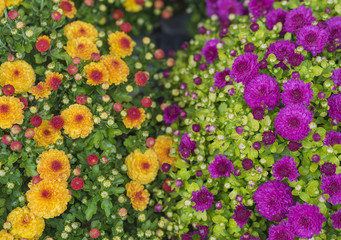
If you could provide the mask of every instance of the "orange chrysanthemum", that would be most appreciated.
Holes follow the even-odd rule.
[[[69,56],[73,58],[78,57],[87,61],[91,60],[91,54],[94,53],[99,53],[99,51],[96,45],[89,39],[84,37],[79,37],[81,38],[74,39],[70,41],[67,42],[67,46],[65,48],[66,51]]]
[[[64,151],[59,150],[55,149],[50,149],[49,151],[45,151],[39,156],[40,160],[37,167],[37,170],[40,175],[41,178],[44,179],[62,181],[67,181],[70,175],[70,164],[67,156]]]
[[[31,88],[28,92],[32,94],[35,98],[35,99],[44,98],[48,98],[51,93],[50,89],[48,84],[44,82],[40,82],[39,84]]]
[[[10,233],[16,238],[35,239],[39,239],[43,232],[45,227],[45,224],[44,219],[33,214],[31,210],[27,207],[26,206],[22,208],[18,207],[11,211],[7,217],[7,221],[11,223],[11,228]]]
[[[62,0],[59,5],[62,10],[63,10],[63,14],[67,17],[71,19],[73,19],[77,12],[77,9],[75,7],[74,2],[67,0]]]
[[[3,10],[6,8],[4,0],[0,0],[0,17],[4,16],[3,15]]]
[[[131,153],[126,157],[125,162],[128,168],[128,172],[127,173],[129,177],[130,178],[141,184],[147,184],[151,182],[156,178],[159,168],[159,164],[158,162],[156,153],[151,149],[146,150],[146,151],[147,152],[143,153],[138,149],[137,149],[132,153]]]
[[[69,24],[67,24],[64,28],[64,35],[70,40],[76,39],[81,37],[85,37],[95,42],[98,36],[98,32],[96,28],[91,24],[84,22],[80,21],[76,21]]]
[[[169,154],[171,147],[174,146],[174,142],[173,142],[171,137],[167,136],[163,135],[165,136],[160,136],[156,138],[155,144],[153,148],[157,155],[160,166],[161,166],[165,163],[167,163],[173,166],[177,159],[176,157],[170,157]]]
[[[131,55],[133,51],[134,43],[132,39],[126,34],[123,32],[116,31],[115,33],[111,33],[108,37],[108,41],[110,46],[110,52],[112,55],[124,58],[124,57],[129,56]]]
[[[4,2],[7,8],[11,6],[17,6],[21,5],[23,0],[4,0]]]
[[[92,131],[94,128],[93,116],[90,110],[90,109],[83,105],[77,104],[73,104],[66,109],[61,112],[61,115],[64,121],[64,133],[67,134],[73,139],[80,138],[78,137],[84,138],[88,136]]]
[[[135,127],[135,128],[139,129],[141,128],[141,124],[145,121],[146,116],[145,114],[145,110],[141,108],[132,107],[127,110],[127,116],[123,117],[123,122],[126,128],[130,128],[131,129]]]
[[[97,62],[92,62],[84,67],[84,71],[86,75],[87,80],[87,84],[92,85],[98,85],[109,81],[109,73],[106,67],[103,63]]]
[[[34,71],[31,65],[30,65],[26,62],[22,60],[17,60],[19,61],[8,62],[4,62],[0,67],[0,85],[2,86],[10,84],[11,85],[15,88],[15,93],[25,93],[34,85],[36,78],[35,72]]]
[[[28,202],[28,206],[35,215],[47,219],[56,217],[63,213],[67,208],[67,203],[71,200],[71,196],[67,188],[67,182],[62,181],[62,182],[47,180],[44,179],[37,184],[31,185],[30,190],[26,192],[26,198]]]
[[[50,144],[54,144],[58,139],[62,139],[63,138],[60,131],[53,128],[48,120],[43,120],[40,126],[33,129],[35,133],[33,139],[37,142],[37,146],[44,146],[46,149]]]
[[[101,61],[100,62],[104,64],[107,69],[109,73],[109,79],[108,83],[118,85],[122,83],[127,81],[127,77],[129,74],[129,68],[125,62],[120,58],[112,55],[106,55],[101,57]]]
[[[20,99],[15,97],[9,96],[3,96],[1,97],[0,98],[0,128],[5,129],[10,128],[15,124],[22,124],[24,119],[24,110],[23,112],[24,105],[20,100]]]
[[[37,39],[36,43],[36,47],[39,52],[45,52],[50,49],[50,45],[51,39],[47,36],[41,36]]]
[[[55,72],[50,72],[50,73],[46,75],[45,81],[50,89],[52,90],[56,90],[58,89],[60,84],[61,84],[63,79],[63,75]]]
[[[129,12],[138,12],[142,10],[143,6],[143,4],[141,4],[136,0],[126,0],[124,4],[123,4],[125,8],[126,11]]]
[[[126,187],[127,195],[130,198],[133,208],[138,211],[142,211],[145,210],[149,201],[149,197],[150,195],[147,190],[144,190],[144,187],[137,182],[136,181],[132,181],[129,183],[127,183],[125,187]]]
[[[0,233],[0,240],[14,240],[14,236],[9,233],[5,230],[1,230]]]

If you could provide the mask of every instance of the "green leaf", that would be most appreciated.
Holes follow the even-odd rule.
[[[88,221],[89,221],[96,212],[97,210],[97,205],[98,199],[96,198],[93,199],[87,202],[87,206],[88,206],[85,212],[87,222]]]
[[[18,155],[17,154],[13,154],[9,156],[7,164],[10,165],[11,165],[17,161],[18,159]]]
[[[304,202],[308,202],[310,199],[309,195],[305,192],[301,192],[299,195],[299,196]]]
[[[182,169],[183,168],[188,168],[189,166],[189,164],[185,161],[181,159],[179,159],[179,160],[175,162],[175,167]]]
[[[218,224],[219,223],[224,223],[229,221],[224,217],[220,215],[217,215],[213,217],[212,220],[213,222]]]
[[[108,199],[106,199],[102,201],[101,207],[105,212],[106,216],[109,217],[112,209],[113,209],[113,205],[111,201]]]

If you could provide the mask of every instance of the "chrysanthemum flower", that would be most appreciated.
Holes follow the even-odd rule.
[[[309,25],[314,21],[317,19],[313,16],[312,10],[309,8],[307,8],[303,5],[296,9],[292,9],[286,16],[286,18],[284,26],[285,31],[293,33],[298,33],[303,26]]]
[[[38,38],[36,42],[36,47],[39,52],[45,52],[49,50],[50,49],[50,45],[51,39],[47,36],[42,36],[38,37]]]
[[[61,84],[63,79],[63,75],[55,72],[50,72],[50,73],[46,75],[45,81],[47,85],[48,85],[50,89],[57,90],[59,89],[59,85]]]
[[[145,121],[146,116],[145,114],[145,110],[142,108],[141,108],[132,107],[127,110],[127,116],[123,117],[123,122],[126,128],[130,128],[131,129],[135,127],[135,128],[139,129],[141,128],[141,124]]]
[[[138,12],[142,10],[144,2],[143,0],[142,1],[140,0],[126,0],[123,5],[124,6],[126,11],[129,12]]]
[[[48,84],[44,82],[39,82],[39,84],[31,88],[28,92],[32,94],[35,98],[35,99],[44,98],[48,98],[51,93],[51,92],[50,88]]]
[[[20,99],[15,97],[9,96],[1,96],[0,99],[0,128],[5,129],[10,128],[15,124],[22,124],[24,119],[24,110],[23,112],[24,105],[20,100]]]
[[[41,178],[43,179],[59,181],[67,181],[70,175],[70,164],[67,156],[64,151],[59,150],[55,149],[50,149],[49,151],[45,151],[39,156],[40,160],[37,167],[37,170],[40,175]]]
[[[246,83],[244,93],[244,99],[246,103],[249,107],[253,109],[259,107],[267,106],[270,111],[280,104],[280,90],[275,78],[272,77],[266,74],[258,74]]]
[[[204,211],[209,209],[212,206],[214,198],[213,194],[207,190],[207,188],[203,185],[201,190],[197,191],[193,191],[192,194],[193,198],[190,200],[196,204],[196,205],[192,207],[197,211],[199,211],[204,212]]]
[[[131,55],[133,51],[134,43],[132,39],[126,34],[123,32],[116,31],[115,33],[111,33],[108,37],[108,42],[110,46],[110,53],[115,56],[117,56],[123,58]]]
[[[112,55],[106,55],[101,57],[101,59],[100,63],[103,63],[107,69],[109,73],[109,78],[108,83],[118,85],[122,83],[127,81],[127,77],[129,74],[129,68],[125,62],[120,58]]]
[[[230,177],[230,174],[233,172],[234,168],[233,163],[229,160],[227,160],[227,157],[220,154],[220,155],[215,156],[215,160],[208,166],[208,171],[210,172],[211,176],[211,177],[215,179],[221,177]]]
[[[93,116],[89,108],[83,105],[77,104],[73,104],[66,109],[61,112],[61,115],[64,121],[64,133],[67,134],[73,139],[80,138],[78,137],[84,138],[88,136],[92,131],[94,128]]]
[[[179,152],[181,153],[182,157],[187,158],[192,154],[193,154],[195,149],[196,149],[196,142],[191,140],[187,133],[184,133],[181,138],[181,141],[179,147]]]
[[[304,83],[304,81],[297,80],[293,79],[290,79],[290,80],[283,84],[283,88],[284,92],[280,95],[282,95],[282,102],[285,106],[293,104],[303,104],[307,106],[309,106],[311,101],[313,98],[313,91],[311,88],[311,83]]]
[[[153,149],[157,155],[159,163],[160,167],[161,166],[165,163],[167,163],[173,166],[177,159],[176,157],[170,157],[169,155],[171,147],[174,146],[175,143],[173,142],[171,137],[169,136],[161,135],[163,136],[158,136],[153,147]]]
[[[253,198],[256,204],[257,212],[262,216],[270,221],[280,221],[285,218],[286,214],[287,214],[290,207],[294,205],[294,198],[291,192],[291,188],[285,183],[276,180],[274,181],[268,181],[263,184],[259,186],[255,193],[254,192]]]
[[[1,230],[0,233],[0,239],[3,240],[14,240],[14,236],[6,231],[7,230]],[[1,0],[0,1],[1,3]]]
[[[4,0],[0,0],[0,17],[4,16],[3,15],[3,12],[6,7]],[[1,233],[0,235],[1,237]]]
[[[135,81],[136,85],[140,86],[144,86],[143,87],[147,84],[147,80],[148,81],[150,77],[148,72],[144,71],[140,71],[135,74]]]
[[[63,138],[60,131],[53,128],[49,122],[48,120],[43,120],[41,125],[38,127],[34,128],[34,133],[35,133],[33,138],[36,142],[38,147],[39,146],[43,146],[46,148],[49,146],[47,145],[54,144],[58,139],[62,139]]]
[[[230,77],[236,82],[242,82],[244,85],[259,72],[259,65],[257,61],[258,60],[258,56],[252,53],[247,53],[237,57],[234,61],[231,72],[230,73]]]
[[[245,11],[245,8],[243,7],[243,3],[236,0],[218,0],[216,4],[216,10],[215,10],[221,20],[228,20],[230,14],[241,15],[243,15]]]
[[[0,85],[3,86],[10,84],[11,85],[15,88],[15,93],[19,94],[21,93],[25,93],[34,85],[36,78],[35,72],[34,71],[31,65],[26,62],[22,60],[16,60],[18,61],[8,62],[4,62],[0,67]]]
[[[328,31],[329,35],[329,42],[332,43],[336,41],[338,39],[339,43],[341,40],[341,18],[340,16],[336,16],[331,18],[326,21],[327,26],[326,30]]]
[[[18,207],[11,211],[7,217],[7,221],[11,223],[11,228],[10,233],[16,238],[37,239],[41,236],[43,232],[45,227],[45,223],[43,218],[39,217],[32,213],[32,212],[27,206],[21,208],[19,207]],[[1,236],[0,239],[2,239]]]
[[[62,10],[63,10],[63,14],[67,17],[71,19],[73,19],[77,12],[77,9],[75,7],[74,2],[73,2],[69,0],[62,0],[59,5]]]
[[[291,41],[285,40],[279,40],[274,43],[270,44],[265,55],[267,58],[270,54],[274,54],[275,55],[277,60],[281,62],[287,62],[292,54],[294,54],[296,47],[295,43]]]
[[[11,6],[18,6],[22,4],[23,0],[4,0],[5,4],[7,8]]]
[[[331,176],[335,175],[336,171],[337,165],[329,162],[327,162],[322,165],[321,164],[320,171],[323,176]]]
[[[204,57],[205,56],[207,62],[211,64],[217,59],[219,58],[218,53],[217,44],[220,43],[224,44],[225,43],[218,39],[212,39],[207,41],[206,41],[205,45],[202,49],[201,53]]]
[[[332,72],[331,70],[332,74],[331,78],[336,85],[340,86],[341,84],[341,68],[340,68],[336,70],[332,70]]]
[[[146,150],[146,151],[147,152],[143,153],[138,149],[136,149],[136,150],[128,155],[125,160],[125,164],[126,164],[128,168],[128,172],[127,173],[130,179],[134,180],[139,183],[142,184],[147,184],[152,182],[156,178],[159,168],[159,164],[156,153],[151,149]]]
[[[138,211],[142,211],[145,210],[149,201],[149,197],[150,195],[147,190],[144,190],[144,186],[135,181],[131,181],[130,183],[127,183],[125,187],[127,192],[127,196],[129,197],[131,202],[134,209]]]
[[[283,221],[278,225],[271,225],[270,229],[269,230],[269,236],[267,240],[277,240],[281,239],[286,240],[293,240],[295,236],[294,231],[291,226],[287,221]]]
[[[335,94],[331,95],[328,99],[328,104],[329,108],[328,113],[329,111],[329,115],[331,118],[335,118],[340,121],[341,121],[341,93],[337,94]]]
[[[72,58],[78,57],[87,61],[91,60],[91,54],[94,53],[99,53],[97,46],[93,43],[91,39],[83,37],[79,37],[81,38],[74,39],[67,42],[67,47],[66,45],[65,49],[68,55]]]
[[[97,62],[91,62],[91,63],[87,65],[84,67],[84,71],[86,75],[87,80],[87,84],[92,85],[98,85],[109,81],[109,73],[106,67],[103,63]]]
[[[300,141],[305,139],[308,135],[311,130],[308,125],[312,122],[313,117],[313,113],[306,107],[300,104],[296,104],[294,105],[290,105],[283,108],[280,111],[274,122],[274,126],[278,134],[282,137],[292,141]]]
[[[56,217],[63,213],[67,208],[68,203],[72,198],[67,188],[67,182],[62,181],[62,182],[47,180],[43,180],[38,183],[31,186],[29,191],[26,192],[26,198],[28,202],[28,206],[35,215],[47,219]]]
[[[323,141],[324,145],[327,146],[334,146],[336,144],[341,144],[341,133],[336,131],[335,131],[332,130],[327,133],[326,132],[326,136],[324,140]]]
[[[234,216],[232,216],[232,220],[233,218],[237,223],[237,224],[241,229],[247,222],[249,217],[251,216],[252,212],[252,211],[246,209],[246,207],[242,204],[238,205],[237,204],[236,210],[234,212]]]
[[[222,89],[223,88],[227,85],[231,85],[232,83],[232,81],[226,81],[226,77],[230,74],[230,69],[226,69],[220,72],[216,72],[214,76],[215,81],[214,82],[214,86],[218,88],[218,89]]]
[[[341,174],[337,174],[337,175],[328,176],[326,177],[322,177],[322,183],[320,187],[321,187],[325,194],[329,194],[330,198],[329,196],[328,202],[332,203],[333,205],[340,204],[341,204]]]
[[[278,180],[283,180],[286,176],[289,180],[290,181],[297,181],[297,177],[301,176],[300,175],[298,172],[296,165],[298,165],[297,164],[292,157],[286,156],[283,157],[283,158],[279,160],[274,164],[272,169],[273,171],[273,177],[277,179]]]
[[[341,229],[341,209],[335,212],[335,213],[331,215],[330,219],[334,222],[332,222],[334,228],[337,229]]]
[[[302,45],[306,51],[308,51],[312,52],[313,56],[317,56],[317,53],[323,52],[327,42],[328,42],[328,36],[329,36],[328,32],[314,25],[308,25],[310,26],[305,26],[301,28],[297,35],[297,42],[295,42],[299,45]]]
[[[272,30],[275,25],[280,22],[283,24],[284,24],[286,16],[288,13],[288,12],[283,10],[280,8],[273,10],[269,12],[266,16],[266,25],[269,30]],[[281,32],[284,32],[284,30],[283,28]]]
[[[67,24],[64,28],[64,35],[70,40],[76,39],[81,37],[85,37],[93,41],[93,42],[96,41],[96,40],[98,36],[98,32],[96,28],[91,24],[85,22],[79,21],[74,21],[74,22]]]
[[[249,8],[252,15],[256,17],[261,17],[266,15],[269,11],[273,9],[274,0],[251,0],[248,5]]]
[[[171,124],[175,121],[177,120],[180,115],[181,111],[181,108],[178,106],[174,104],[174,105],[169,106],[164,109],[164,121],[166,125],[170,125]]]
[[[297,237],[305,239],[310,239],[315,235],[319,235],[320,231],[321,231],[323,222],[326,220],[322,213],[319,212],[319,207],[314,205],[296,203],[296,205],[290,208],[287,216],[289,224],[290,224],[294,230],[296,238]]]

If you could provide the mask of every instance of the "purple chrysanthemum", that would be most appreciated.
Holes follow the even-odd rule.
[[[274,54],[276,57],[278,61],[283,62],[283,61],[287,62],[290,56],[295,53],[296,46],[294,42],[286,40],[279,40],[281,41],[277,41],[269,46],[265,55],[266,57],[270,54]]]
[[[334,146],[336,144],[341,144],[341,133],[336,131],[335,131],[332,130],[327,133],[326,132],[326,136],[324,140],[323,141],[324,145],[327,146]]]
[[[295,235],[294,232],[294,228],[293,230],[291,226],[287,221],[283,221],[278,225],[271,225],[270,229],[269,230],[269,236],[267,240],[294,240]]]
[[[213,14],[217,14],[218,10],[218,6],[217,4],[218,0],[206,0],[206,12],[208,16],[212,16]]]
[[[341,93],[340,93],[336,95],[334,94],[328,98],[328,104],[329,108],[328,113],[329,111],[329,115],[331,118],[335,118],[340,121],[341,121]]]
[[[244,99],[246,103],[249,107],[253,109],[259,107],[267,106],[270,111],[280,104],[280,89],[276,81],[276,79],[266,74],[258,74],[248,82],[245,87],[244,94]]]
[[[319,207],[305,203],[301,205],[300,203],[296,203],[296,205],[290,208],[287,216],[289,224],[292,226],[295,232],[295,236],[302,238],[311,239],[314,235],[319,235],[320,231],[321,231],[323,222],[326,220],[322,213],[319,212]]]
[[[233,172],[234,168],[233,163],[229,160],[227,160],[226,156],[224,156],[220,154],[220,155],[215,156],[215,160],[208,166],[208,170],[210,173],[212,178],[217,179],[215,178],[224,177],[230,177],[230,174]]]
[[[251,0],[248,5],[249,8],[252,15],[256,17],[261,17],[266,15],[269,11],[273,9],[274,0]]]
[[[192,207],[197,211],[199,211],[204,212],[204,211],[209,209],[212,206],[214,198],[212,193],[208,191],[204,185],[202,186],[202,190],[197,191],[193,191],[192,194],[193,198],[190,200],[196,204],[196,205]]]
[[[291,192],[291,188],[285,183],[277,180],[273,180],[275,181],[270,181],[266,182],[258,187],[258,188],[254,194],[253,198],[256,204],[257,212],[262,216],[271,221],[280,221],[285,218],[286,214],[287,214],[290,207],[294,205],[294,198]]]
[[[230,77],[236,82],[241,82],[245,85],[249,79],[250,79],[258,73],[259,69],[258,56],[252,53],[247,53],[237,57],[234,61],[231,72],[230,73]]]
[[[177,120],[180,115],[181,111],[181,108],[179,106],[175,105],[171,105],[171,106],[166,107],[164,111],[164,121],[166,125],[170,125],[171,124],[175,121]]]
[[[264,108],[262,107],[259,107],[252,109],[252,114],[255,120],[262,120],[264,117],[265,111],[264,113]]]
[[[332,70],[332,72],[331,70],[332,74],[331,78],[336,85],[340,86],[341,84],[341,68],[340,68],[336,70]]]
[[[217,5],[218,11],[218,15],[221,20],[228,20],[230,14],[241,15],[243,15],[245,11],[245,8],[244,8],[242,3],[236,0],[218,0]]]
[[[321,187],[325,194],[329,194],[330,198],[329,196],[328,202],[332,203],[333,205],[340,204],[341,204],[341,174],[337,174],[337,175],[328,176],[326,177],[322,177],[322,183],[320,187]]]
[[[300,143],[294,141],[290,141],[288,145],[288,147],[289,151],[294,152],[299,150],[303,145]]]
[[[300,175],[298,172],[297,167],[296,168],[297,163],[294,160],[294,159],[288,156],[284,156],[283,158],[278,161],[274,164],[272,169],[273,171],[273,177],[277,179],[278,180],[283,180],[286,176],[289,180],[290,181],[297,181],[297,177],[301,176]]]
[[[182,157],[187,158],[192,154],[193,154],[194,150],[196,147],[196,142],[191,140],[187,133],[184,133],[182,136],[181,141],[179,147],[179,152],[181,153]]]
[[[334,228],[337,229],[341,229],[341,209],[339,210],[333,214],[332,214],[330,218],[333,222],[332,223]]]
[[[215,61],[214,60],[218,59],[218,53],[217,44],[219,43],[223,43],[221,44],[225,43],[218,39],[211,39],[213,40],[206,41],[205,45],[206,46],[202,48],[201,54],[204,56],[205,56],[207,62],[211,64]]]
[[[274,122],[274,126],[278,134],[282,137],[292,141],[300,141],[305,139],[308,135],[311,130],[308,125],[312,122],[313,117],[313,113],[306,107],[302,105],[294,104],[296,105],[290,105],[285,107],[280,110]]]
[[[192,239],[190,235],[186,233],[187,234],[181,234],[181,240],[192,240]]]
[[[276,133],[275,133],[271,131],[265,131],[264,133],[263,131],[262,137],[262,141],[264,145],[265,146],[272,145],[276,140]]]
[[[326,21],[327,26],[326,30],[328,31],[329,35],[329,41],[330,43],[334,42],[339,43],[341,42],[341,18],[340,16],[336,16],[331,18]],[[336,41],[337,40],[339,41]]]
[[[275,25],[279,22],[282,22],[280,23],[284,24],[286,16],[288,13],[288,12],[283,10],[280,8],[273,10],[269,12],[266,16],[266,25],[269,30],[272,30]],[[284,30],[283,28],[282,32]]]
[[[291,66],[292,67],[296,67],[300,65],[304,60],[304,56],[300,53],[294,53],[289,57],[288,62]]]
[[[296,9],[292,9],[286,16],[285,24],[284,25],[285,32],[298,33],[300,29],[304,26],[309,25],[314,21],[317,19],[313,16],[312,10],[309,8],[307,8],[303,5]]]
[[[321,172],[323,176],[331,176],[335,175],[337,166],[338,165],[328,162],[324,163],[320,168],[320,172]]]
[[[204,225],[200,225],[199,227],[198,225],[198,233],[202,240],[203,239],[204,239],[208,236],[209,232],[209,226]]]
[[[301,28],[297,35],[297,41],[296,43],[303,46],[305,50],[310,51],[312,52],[313,56],[317,56],[317,53],[323,52],[327,42],[328,42],[328,32],[324,30],[319,28],[320,27],[313,25],[309,25],[311,26],[305,26]]]
[[[216,72],[216,74],[214,76],[215,81],[214,82],[214,86],[218,88],[219,89],[220,89],[226,86],[227,85],[232,84],[231,80],[230,82],[226,81],[226,76],[228,76],[230,72],[230,69],[225,69],[224,71],[220,72]]]
[[[313,91],[311,88],[311,83],[304,83],[304,81],[301,81],[297,79],[290,79],[285,83],[283,84],[283,88],[284,92],[281,94],[282,100],[282,102],[285,106],[293,104],[303,104],[307,106],[309,106],[311,101],[313,98]]]
[[[234,216],[232,216],[232,220],[233,218],[237,223],[237,224],[241,229],[247,222],[249,217],[251,216],[252,212],[252,211],[245,209],[247,208],[243,205],[241,204],[236,206],[236,210],[234,212]]]

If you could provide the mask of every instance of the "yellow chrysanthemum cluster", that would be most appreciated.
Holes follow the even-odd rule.
[[[24,110],[23,112],[24,105],[18,98],[10,96],[3,96],[1,97],[0,98],[0,128],[5,129],[10,128],[15,124],[22,124],[24,119]]]
[[[139,108],[138,110],[140,113],[139,117],[137,118],[132,118],[128,112],[127,116],[123,117],[123,122],[126,128],[130,128],[131,129],[135,127],[135,128],[139,129],[141,128],[141,124],[145,121],[146,118],[145,111],[143,108]]]
[[[23,0],[4,0],[4,2],[7,8],[11,6],[18,6],[22,4]]]
[[[64,34],[67,38],[69,40],[77,39],[81,37],[84,37],[89,39],[95,42],[98,36],[98,32],[96,28],[91,24],[84,22],[80,21],[76,21],[69,24],[64,27]]]
[[[155,144],[153,148],[157,155],[160,166],[161,166],[165,163],[167,163],[173,166],[174,166],[174,164],[178,159],[175,157],[170,157],[169,155],[171,147],[174,146],[175,143],[173,142],[171,137],[163,135],[156,138]]]
[[[7,230],[1,230],[0,233],[0,240],[14,240],[14,236],[6,231]]]
[[[4,16],[3,15],[3,10],[6,8],[4,0],[0,0],[0,17]]]
[[[99,53],[99,51],[96,45],[91,39],[84,37],[79,37],[81,38],[76,38],[68,41],[66,46],[65,49],[68,55],[73,58],[78,57],[86,61],[92,60],[91,59],[91,54],[94,53]]]
[[[84,71],[86,75],[87,80],[87,84],[92,85],[97,85],[101,84],[105,82],[108,82],[109,78],[109,73],[106,67],[103,63],[99,62],[92,62],[84,67]]]
[[[136,0],[126,0],[124,4],[123,4],[125,8],[126,11],[129,12],[138,12],[142,10],[143,9],[143,5],[137,3]]]
[[[41,82],[35,86],[31,87],[28,92],[32,94],[35,98],[35,99],[44,98],[48,98],[50,95],[52,90],[57,90],[59,86],[59,85],[62,81],[63,77],[63,75],[58,73],[52,72],[51,72],[46,75],[46,77],[45,82]]]
[[[108,83],[118,85],[122,83],[127,81],[127,77],[129,74],[129,68],[125,62],[120,58],[112,55],[106,55],[101,57],[101,61],[100,62],[104,64],[107,69],[109,73],[109,78]]]
[[[108,40],[110,47],[110,53],[115,56],[117,56],[123,58],[132,54],[134,46],[134,42],[133,41],[126,33],[117,31],[114,33],[109,34],[108,39]]]
[[[142,211],[145,210],[149,201],[149,197],[150,195],[147,190],[144,189],[144,186],[135,181],[131,181],[130,183],[127,183],[125,187],[126,187],[127,195],[130,199],[132,205],[134,209],[138,211]]]
[[[38,147],[39,146],[44,146],[46,149],[50,144],[54,144],[58,139],[63,139],[63,138],[60,131],[52,127],[49,121],[47,120],[43,120],[40,126],[33,129],[35,133],[33,138],[36,142]]]

